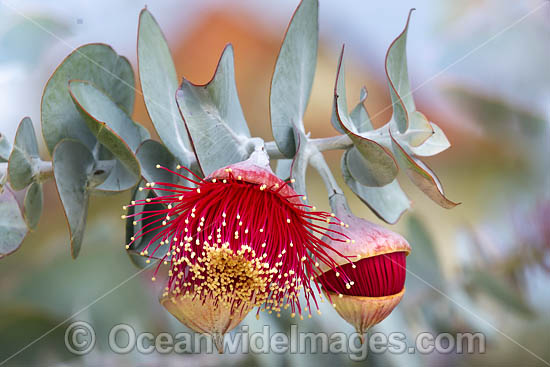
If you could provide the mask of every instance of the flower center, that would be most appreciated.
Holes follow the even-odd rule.
[[[274,268],[270,268],[269,263],[261,261],[250,246],[244,245],[239,250],[234,251],[227,242],[220,246],[216,244],[210,244],[205,242],[200,255],[194,255],[190,246],[184,247],[189,254],[175,262],[171,269],[172,276],[176,278],[173,295],[180,295],[184,297],[204,299],[211,295],[222,305],[233,310],[248,309],[261,305],[269,297],[269,286],[274,274],[278,271]],[[191,258],[196,256],[196,261],[192,262]]]

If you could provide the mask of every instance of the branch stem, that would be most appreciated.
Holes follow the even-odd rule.
[[[343,194],[342,190],[336,181],[336,180],[324,158],[324,157],[320,151],[316,151],[310,158],[309,162],[313,168],[315,168],[320,175],[324,182],[328,193],[329,199],[336,194]]]
[[[309,139],[309,144],[310,144],[316,147],[318,151],[322,152],[332,150],[344,150],[349,148],[354,144],[348,136],[344,134],[332,137],[324,138]],[[265,143],[265,147],[270,159],[283,159],[287,158],[280,152],[275,142],[271,141]]]

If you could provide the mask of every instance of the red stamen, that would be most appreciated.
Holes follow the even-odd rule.
[[[169,253],[162,254],[162,260],[170,258],[170,266],[167,295],[192,297],[205,300],[208,295],[219,296],[221,302],[226,302],[228,293],[236,296],[231,299],[231,307],[236,310],[240,307],[263,304],[262,309],[279,313],[282,309],[291,308],[292,312],[302,313],[298,297],[303,292],[310,313],[310,299],[317,304],[310,280],[321,275],[318,268],[321,261],[334,270],[337,266],[329,254],[329,250],[341,255],[312,233],[326,234],[326,229],[311,221],[338,224],[330,213],[315,211],[308,211],[294,199],[302,195],[281,195],[281,190],[287,183],[270,187],[237,179],[230,173],[228,179],[196,181],[182,175],[174,173],[198,186],[193,188],[162,182],[151,183],[146,189],[157,189],[171,194],[153,198],[148,201],[136,201],[133,206],[144,206],[144,211],[133,215],[147,214],[148,223],[135,234],[135,240],[153,231],[159,231],[150,241],[145,249],[154,248],[153,252],[145,254],[153,258],[162,244],[169,245]],[[331,229],[331,239],[335,241],[349,241],[345,235]],[[147,210],[147,204],[166,204],[166,210]],[[348,279],[343,270],[343,278]]]

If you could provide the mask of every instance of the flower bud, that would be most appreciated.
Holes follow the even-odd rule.
[[[317,279],[322,286],[325,293],[341,317],[353,325],[360,334],[365,333],[369,328],[385,319],[399,303],[405,291],[404,286],[406,271],[406,257],[410,251],[410,246],[401,235],[353,215],[350,211],[343,195],[336,194],[331,199],[331,205],[343,225],[339,230],[349,238],[349,242],[333,242],[328,237],[325,241],[343,256],[336,255],[333,258],[338,265],[335,270],[321,265],[322,275]]]

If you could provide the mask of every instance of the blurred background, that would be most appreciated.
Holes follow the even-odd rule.
[[[336,135],[330,123],[333,87],[339,49],[346,43],[348,100],[357,102],[361,85],[368,88],[367,108],[377,127],[390,120],[391,104],[384,72],[384,56],[391,41],[402,31],[409,8],[416,8],[409,30],[408,45],[409,73],[418,109],[443,128],[453,147],[428,161],[443,183],[449,199],[463,203],[450,211],[440,208],[406,180],[401,181],[414,206],[391,228],[405,235],[414,249],[408,259],[408,269],[419,277],[408,276],[405,297],[394,313],[374,329],[385,332],[405,332],[411,342],[419,332],[483,332],[487,340],[484,354],[377,354],[360,363],[376,366],[550,365],[550,220],[548,118],[550,102],[550,5],[542,0],[472,0],[456,2],[431,0],[367,2],[358,0],[339,2],[326,0],[320,5],[320,44],[318,66],[305,123],[314,138]],[[115,354],[107,348],[107,333],[115,324],[129,323],[139,332],[186,331],[157,303],[157,290],[151,287],[149,271],[139,273],[124,251],[124,222],[120,220],[120,207],[129,200],[130,193],[107,197],[93,197],[81,256],[76,260],[70,258],[68,231],[53,182],[45,185],[45,213],[36,232],[29,234],[18,251],[0,260],[0,363],[26,346],[25,350],[6,362],[5,366],[97,366],[246,365],[306,365],[355,364],[345,355],[203,355]],[[74,48],[89,42],[105,42],[130,59],[137,71],[135,50],[138,15],[144,4],[133,1],[2,1],[0,5],[0,131],[12,141],[21,117],[30,116],[40,132],[40,100],[44,85],[57,66]],[[237,86],[243,109],[253,134],[272,141],[268,105],[271,76],[286,26],[298,2],[294,0],[187,1],[165,0],[147,4],[168,37],[178,73],[196,83],[209,81],[225,43],[231,42],[235,48]],[[86,320],[95,327],[98,338],[94,352],[78,358],[67,351],[62,338],[67,325],[74,320]],[[299,323],[300,331],[353,331],[326,303],[322,315]],[[311,172],[308,183],[310,199],[320,208],[328,209],[328,201],[320,178]],[[289,328],[289,320],[264,316],[258,321],[251,315],[244,321],[257,331],[266,323],[275,331]],[[355,214],[382,223],[347,190]],[[153,130],[141,98],[137,96],[134,119]],[[330,152],[325,156],[340,181],[339,164],[341,152]],[[41,140],[43,159],[48,155]]]

